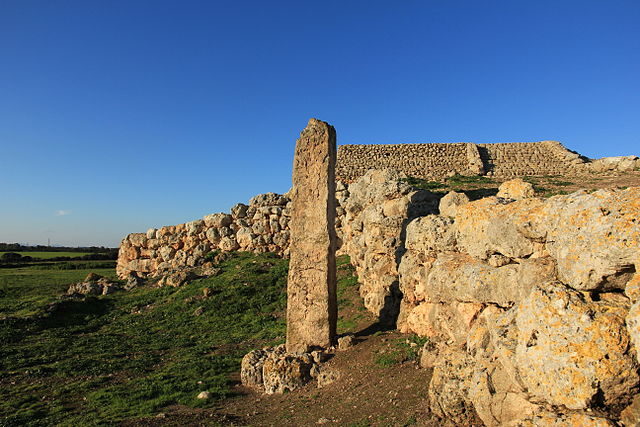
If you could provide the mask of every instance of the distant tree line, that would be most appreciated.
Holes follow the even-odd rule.
[[[110,260],[117,260],[118,248],[94,247],[50,247],[42,245],[32,246],[27,246],[16,243],[0,243],[0,252],[4,252],[0,257],[0,264],[8,264],[25,263],[37,261],[45,261],[49,262],[58,261],[87,261]],[[49,257],[44,260],[35,256],[24,255],[17,252],[68,252],[74,252],[83,253],[82,255],[74,256],[66,256]]]
[[[32,246],[22,245],[18,243],[0,243],[0,252],[68,252],[101,253],[106,253],[114,251],[117,252],[118,248],[109,248],[102,246],[78,247],[50,246],[40,245]]]
[[[117,260],[117,249],[114,253],[111,249],[110,252],[89,254],[73,257],[66,256],[52,257],[43,259],[13,252],[5,252],[0,257],[0,263],[23,263],[37,261],[45,261],[49,262],[58,261],[86,261],[109,260]]]

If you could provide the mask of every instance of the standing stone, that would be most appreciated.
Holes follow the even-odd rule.
[[[293,169],[292,210],[290,224],[290,259],[288,280],[287,329],[286,347],[288,352],[295,353],[305,352],[317,348],[327,348],[334,344],[336,334],[337,312],[335,251],[336,251],[335,218],[336,213],[335,188],[336,138],[335,129],[327,123],[311,118],[296,143]]]

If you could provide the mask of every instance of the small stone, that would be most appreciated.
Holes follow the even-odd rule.
[[[202,391],[204,392],[200,392],[197,397],[199,399],[206,400],[210,399],[211,395],[211,393],[207,391]]]
[[[351,335],[346,335],[342,337],[338,338],[338,350],[342,351],[347,349],[355,345],[355,340],[354,336],[350,334]]]

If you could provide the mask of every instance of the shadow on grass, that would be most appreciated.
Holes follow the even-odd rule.
[[[384,323],[376,322],[363,329],[355,333],[355,337],[365,337],[375,335],[375,334],[390,331],[395,330],[395,325],[391,325]]]
[[[38,323],[42,329],[57,328],[82,325],[87,323],[88,318],[93,317],[99,317],[108,313],[114,306],[113,300],[107,299],[99,299],[95,297],[87,297],[83,299],[72,299],[60,301],[49,306],[48,310],[49,314],[39,319]]]

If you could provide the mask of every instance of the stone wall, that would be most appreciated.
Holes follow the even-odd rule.
[[[640,419],[632,404],[640,384],[636,346],[640,344],[640,277],[637,272],[640,268],[640,187],[623,190],[602,190],[589,194],[583,191],[547,199],[529,198],[518,200],[490,197],[471,202],[460,199],[454,211],[441,206],[440,213],[453,212],[449,215],[427,215],[411,221],[406,230],[406,252],[401,260],[399,281],[403,297],[398,325],[401,330],[431,338],[423,354],[423,366],[434,368],[429,392],[432,411],[457,425],[469,425],[477,415],[488,426],[511,425],[614,425],[610,420],[623,420],[623,425],[635,425]]]
[[[453,174],[470,175],[481,175],[485,174],[501,177],[536,175],[552,175],[581,172],[586,159],[568,150],[558,142],[552,141],[522,143],[477,144],[471,143],[366,145],[343,145],[338,147],[338,160],[336,172],[337,179],[349,183],[364,175],[368,170],[390,168],[415,177],[436,180],[440,180]]]
[[[125,237],[121,243],[117,265],[117,272],[120,278],[125,278],[134,273],[141,278],[161,276],[171,271],[203,264],[205,255],[212,251],[228,252],[237,250],[256,252],[272,252],[285,256],[289,253],[289,235],[290,199],[285,195],[267,193],[251,198],[249,205],[237,204],[231,209],[231,213],[219,213],[208,215],[201,219],[173,226],[165,226],[158,229],[151,229],[144,233],[134,233]]]

